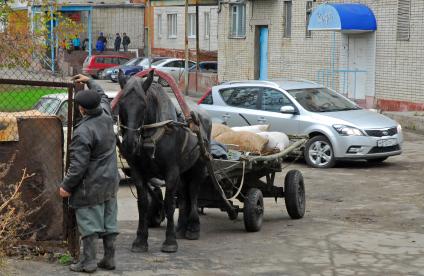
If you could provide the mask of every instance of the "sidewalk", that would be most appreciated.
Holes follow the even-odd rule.
[[[410,112],[383,112],[383,114],[395,120],[400,124],[401,124],[402,128],[414,131],[418,133],[424,134],[424,112],[412,111]]]

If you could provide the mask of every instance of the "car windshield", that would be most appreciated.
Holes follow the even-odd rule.
[[[144,68],[149,66],[149,59],[147,58],[145,58],[141,60],[138,64],[138,66],[142,66]]]
[[[51,114],[55,114],[56,111],[59,106],[60,102],[60,100],[59,99],[51,98],[42,98],[34,105],[34,109],[35,109],[43,113]]]
[[[152,62],[153,63],[151,64],[155,66],[160,64],[165,61],[165,59],[162,59]]]
[[[299,89],[287,90],[288,93],[295,98],[300,105],[307,110],[313,112],[328,112],[341,111],[354,110],[361,109],[357,105],[344,97],[338,93],[331,90],[327,88],[306,88],[304,89]]]
[[[135,58],[130,60],[123,65],[127,66],[132,66],[139,62],[140,62],[141,59],[139,58]]]

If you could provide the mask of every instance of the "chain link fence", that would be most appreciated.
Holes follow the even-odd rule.
[[[75,89],[73,83],[57,72],[52,72],[47,53],[51,50],[46,47],[46,43],[40,42],[35,43],[31,33],[0,33],[0,206],[7,200],[5,196],[23,176],[23,170],[27,175],[21,189],[21,198],[28,213],[28,228],[18,232],[20,239],[36,241],[58,241],[58,244],[67,244],[72,255],[76,256],[79,251],[77,231],[72,211],[58,195],[58,187],[63,177],[67,162],[67,148],[70,142],[73,123],[74,111],[72,98]]]

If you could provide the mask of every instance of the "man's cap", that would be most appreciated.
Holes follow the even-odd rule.
[[[101,101],[101,97],[100,96],[96,91],[92,90],[84,90],[76,94],[75,98],[75,102],[79,104],[82,107],[89,110],[98,107]]]

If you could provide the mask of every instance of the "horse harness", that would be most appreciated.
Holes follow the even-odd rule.
[[[140,154],[141,149],[145,149],[152,150],[151,158],[154,159],[156,151],[156,146],[161,139],[166,133],[171,131],[171,127],[174,126],[182,127],[185,131],[185,135],[183,145],[181,149],[181,153],[182,155],[188,143],[189,135],[194,135],[185,123],[177,122],[170,120],[160,122],[146,125],[143,125],[136,129],[130,128],[122,124],[118,120],[118,126],[128,130],[131,130],[137,132],[137,148]],[[150,134],[146,134],[146,130],[148,133],[150,130],[154,130],[154,132]],[[120,134],[118,129],[118,131],[118,137]]]

